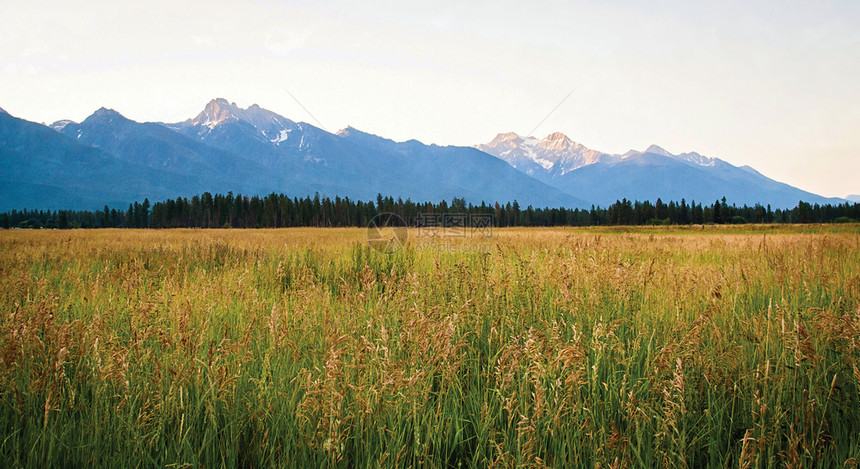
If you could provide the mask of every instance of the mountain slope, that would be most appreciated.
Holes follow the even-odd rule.
[[[498,157],[502,159],[521,171],[546,183],[551,184],[552,179],[584,166],[597,162],[603,153],[588,148],[571,140],[559,131],[539,140],[533,137],[523,137],[515,133],[510,132],[499,134],[488,144],[475,146],[480,150]]]
[[[519,201],[520,205],[547,206],[586,207],[589,202],[565,194],[532,178],[525,176],[512,167],[485,153],[472,148],[449,146],[426,145],[414,140],[400,143],[362,132],[352,128],[341,130],[337,135],[349,144],[359,160],[367,162],[367,166],[385,177],[385,184],[398,187],[416,200],[438,200],[442,198],[449,200],[453,197],[462,197],[475,203]]]
[[[333,134],[306,123],[298,123],[254,105],[245,109],[223,99],[214,99],[196,118],[165,126],[177,132],[223,150],[241,154],[276,173],[287,176],[292,187],[307,188],[308,193],[319,192],[324,195],[348,196],[354,199],[373,200],[379,193],[421,201],[462,197],[473,203],[518,201],[521,205],[586,206],[585,202],[532,179],[487,155],[470,148],[429,146],[413,140],[399,143],[349,128]]]
[[[4,112],[0,116],[0,200],[0,211],[25,208],[42,209],[100,209],[105,205],[121,208],[130,202],[148,197],[155,200],[173,196],[175,188],[193,183],[193,179],[161,170],[155,170],[139,164],[122,160],[100,149],[81,144],[43,125],[16,118]]]
[[[258,193],[274,191],[278,184],[271,174],[260,166],[237,155],[202,144],[155,123],[140,123],[127,119],[115,111],[101,108],[80,124],[63,121],[53,124],[53,128],[82,144],[101,149],[124,161],[145,166],[154,170],[186,176],[192,181],[183,187],[173,188],[174,196],[186,196],[206,191],[215,192],[249,192]]]
[[[357,197],[355,186],[360,176],[365,185],[378,189],[380,185],[375,182],[375,174],[367,170],[364,164],[343,156],[350,154],[350,150],[330,134],[309,124],[295,122],[254,105],[244,110],[222,98],[211,100],[197,117],[180,123],[164,125],[168,128],[205,145],[239,155],[263,167],[265,171],[278,179],[283,192],[293,195],[306,196],[318,192],[324,195]],[[384,191],[372,192],[372,199],[379,193]]]
[[[611,155],[586,148],[559,133],[555,133],[540,141],[531,137],[525,138],[509,133],[499,135],[489,143],[477,147],[512,164],[516,168],[572,195],[593,201],[601,206],[607,206],[623,198],[631,200],[682,200],[710,203],[725,196],[728,202],[740,205],[769,204],[776,208],[794,207],[801,200],[813,203],[842,203],[841,199],[825,198],[768,178],[748,166],[737,167],[717,158],[711,158],[692,152],[675,155],[656,145],[652,145],[642,152],[632,150],[622,155]]]
[[[464,198],[471,203],[519,202],[521,206],[585,208],[593,204],[606,206],[622,198],[641,200],[686,200],[709,203],[725,196],[730,204],[770,204],[775,208],[792,207],[802,200],[814,203],[842,203],[842,199],[826,199],[768,178],[749,167],[736,167],[724,161],[692,152],[675,155],[654,144],[643,152],[631,151],[621,155],[609,155],[586,147],[557,132],[540,140],[508,133],[476,148],[429,145],[416,141],[396,142],[351,128],[333,134],[306,123],[296,122],[255,105],[244,109],[223,99],[214,99],[196,117],[174,124],[134,122],[111,110],[102,108],[80,123],[60,120],[49,127],[15,118],[0,110],[0,173],[2,208],[100,208],[106,204],[117,207],[148,197],[153,201],[208,192],[256,194],[275,192],[302,197],[315,194],[373,201],[378,193],[418,201]]]

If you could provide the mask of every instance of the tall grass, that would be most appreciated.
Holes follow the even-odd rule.
[[[0,465],[7,467],[91,466],[472,467],[854,467],[860,452],[860,241],[859,233],[800,233],[786,230],[748,233],[643,230],[616,233],[568,229],[496,230],[491,253],[406,249],[387,257],[365,246],[363,229],[300,229],[264,231],[144,231],[0,232]]]

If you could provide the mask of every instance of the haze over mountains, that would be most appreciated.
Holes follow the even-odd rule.
[[[0,210],[27,208],[52,209],[100,209],[106,204],[119,207],[148,198],[153,201],[197,194],[207,191],[250,195],[276,192],[298,197],[320,195],[373,201],[379,193],[416,201],[437,201],[461,197],[473,203],[516,200],[525,205],[582,207],[587,203],[525,175],[498,159],[473,148],[426,145],[413,141],[399,143],[349,128],[333,134],[306,123],[297,123],[255,105],[244,110],[222,98],[211,101],[197,117],[175,124],[141,123],[130,120],[113,110],[101,108],[82,122],[59,121],[47,127],[4,114],[0,120],[0,155],[4,162],[0,178],[4,185]],[[79,154],[96,155],[104,167],[95,171],[79,167]],[[69,164],[61,171],[46,163],[46,155],[54,155],[53,165]],[[94,162],[87,168],[100,166]]]
[[[23,209],[101,209],[105,204],[118,209],[145,198],[155,201],[207,192],[263,195],[274,192],[301,197],[317,194],[373,201],[379,193],[416,201],[436,201],[462,197],[473,204],[518,201],[521,206],[587,208],[593,205],[606,206],[622,198],[641,200],[693,200],[708,203],[725,196],[731,204],[771,204],[775,208],[794,206],[800,200],[816,203],[842,203],[842,199],[827,199],[769,179],[750,168],[734,166],[721,160],[692,153],[673,155],[656,146],[622,155],[610,155],[584,147],[558,132],[540,140],[511,133],[500,134],[488,144],[469,147],[426,145],[416,141],[396,142],[349,127],[333,134],[309,124],[291,120],[255,105],[244,109],[223,99],[214,99],[195,117],[173,124],[135,122],[110,109],[101,108],[80,123],[63,120],[47,126],[12,117],[0,108],[0,210]]]
[[[843,199],[822,197],[770,179],[748,166],[737,167],[717,158],[711,158],[692,152],[675,155],[656,145],[652,145],[643,151],[630,150],[622,155],[609,154],[588,148],[572,140],[560,132],[555,132],[540,140],[511,133],[500,133],[490,142],[475,147],[502,159],[519,170],[545,183],[572,195],[587,199],[600,206],[607,206],[623,198],[630,200],[682,200],[710,203],[725,196],[728,203],[740,205],[769,204],[776,208],[794,207],[800,200],[812,203],[843,203]]]

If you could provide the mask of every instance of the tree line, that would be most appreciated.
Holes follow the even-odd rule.
[[[606,208],[593,206],[589,209],[519,207],[518,202],[475,205],[457,197],[449,201],[419,203],[378,195],[376,202],[316,196],[300,198],[277,194],[259,196],[207,193],[189,198],[181,197],[151,204],[148,199],[130,204],[127,210],[105,207],[101,211],[49,210],[14,210],[0,214],[0,228],[270,228],[293,227],[365,227],[379,213],[395,213],[409,224],[427,214],[491,215],[494,226],[567,226],[675,224],[812,223],[857,222],[860,218],[860,204],[818,205],[801,201],[792,209],[772,209],[770,205],[738,206],[727,204],[725,197],[710,203],[663,201],[658,198],[656,202],[620,200]]]

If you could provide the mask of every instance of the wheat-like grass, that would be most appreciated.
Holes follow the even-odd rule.
[[[493,231],[492,250],[420,249],[413,243],[391,256],[377,253],[364,244],[364,229],[97,231],[0,231],[0,423],[4,429],[0,455],[3,467],[89,466],[290,467],[689,467],[852,466],[860,454],[860,234],[797,227],[776,229],[504,229]],[[448,247],[479,242],[465,238]]]

